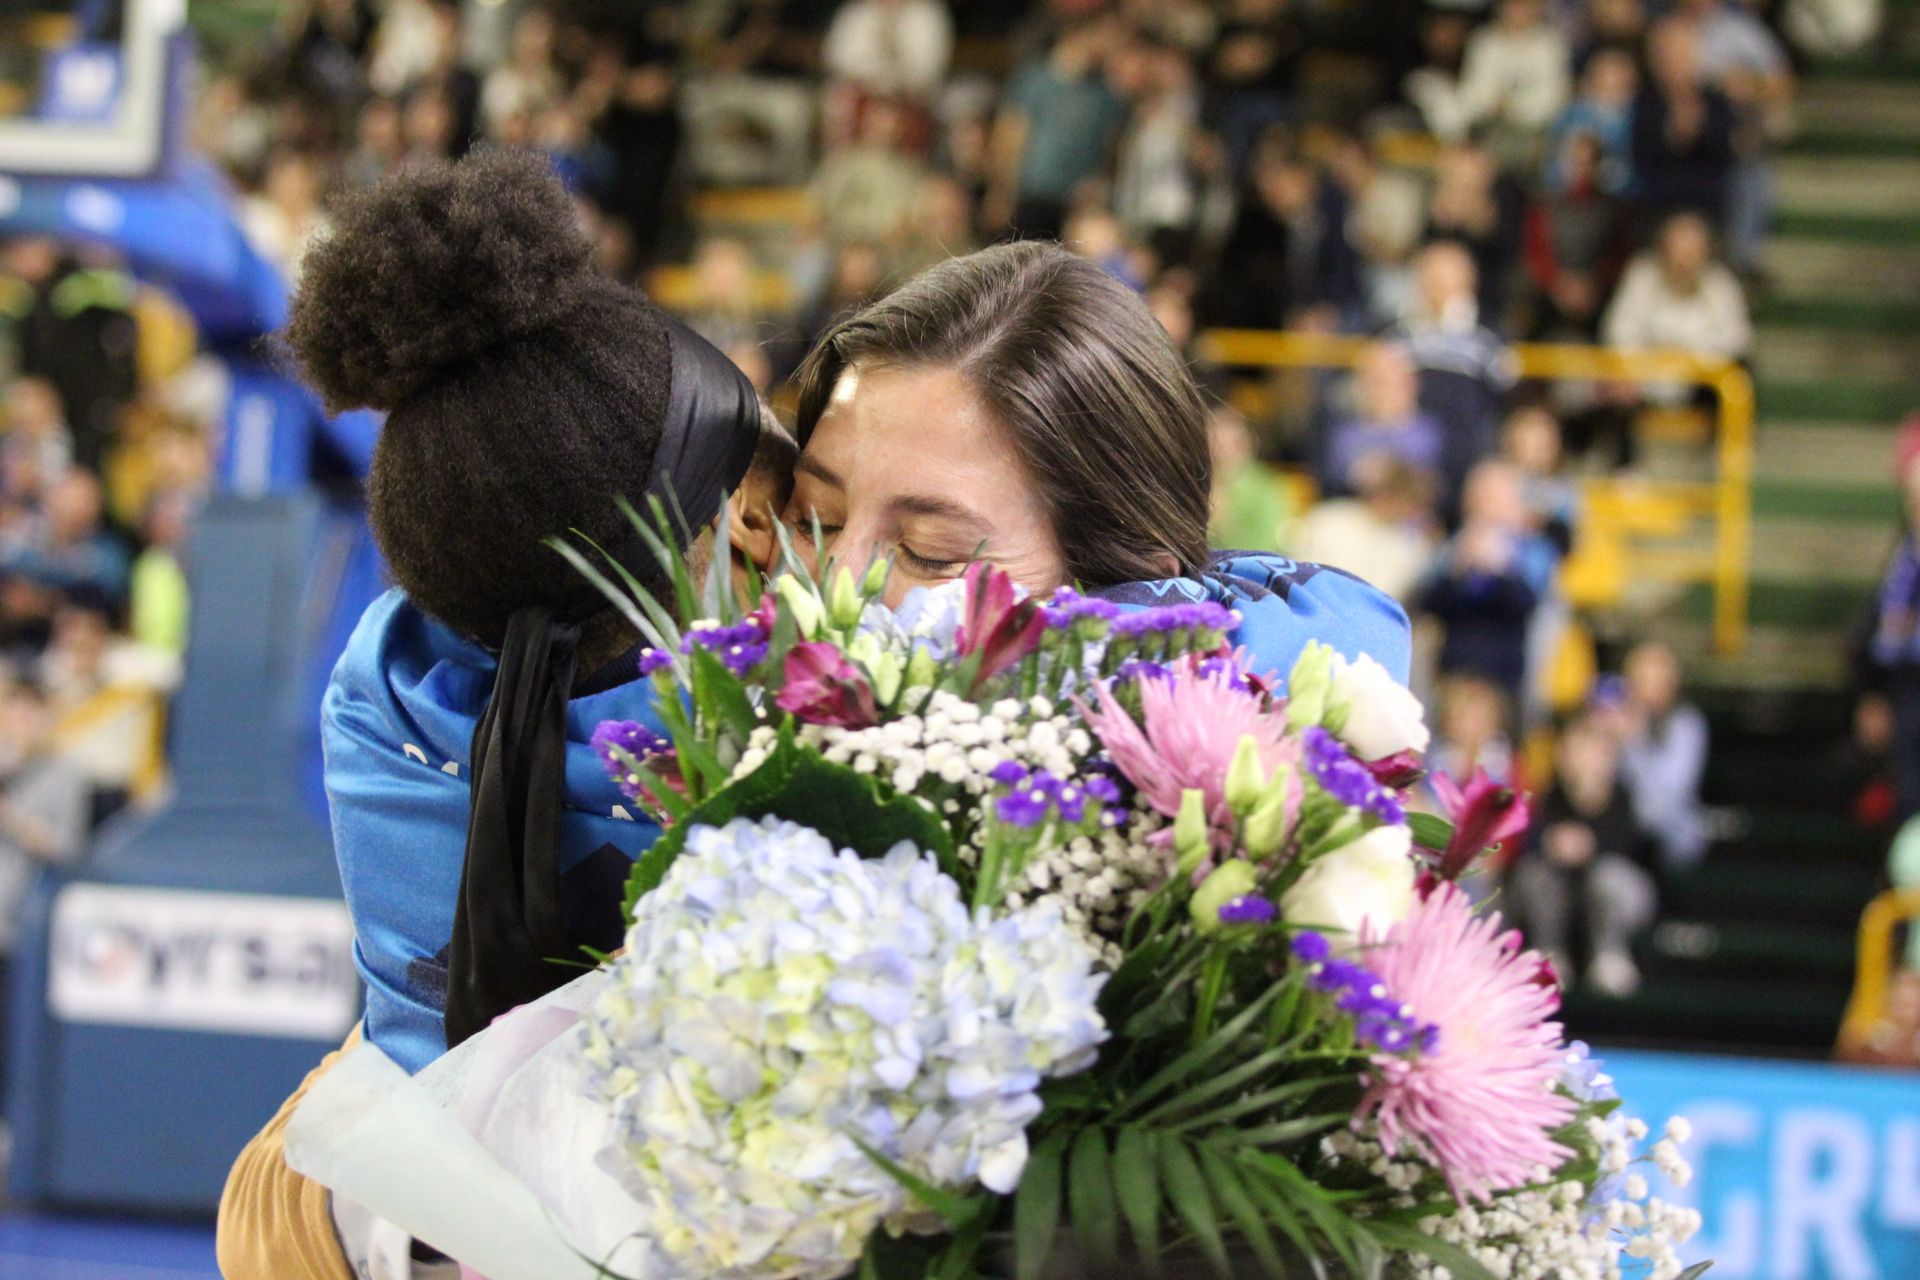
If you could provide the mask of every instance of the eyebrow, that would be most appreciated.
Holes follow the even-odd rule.
[[[812,476],[828,484],[841,489],[845,488],[844,480],[839,474],[813,457],[803,453],[795,463],[795,470]]]

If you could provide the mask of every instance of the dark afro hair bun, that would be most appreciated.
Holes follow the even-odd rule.
[[[460,163],[433,162],[406,169],[342,203],[332,233],[307,253],[287,335],[308,379],[334,412],[362,406],[390,411],[450,370],[504,343],[550,327],[578,305],[595,284],[590,249],[568,196],[543,158],[505,149],[480,153]]]

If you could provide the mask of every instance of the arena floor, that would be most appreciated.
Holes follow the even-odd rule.
[[[39,1216],[10,1212],[0,1214],[0,1280],[218,1280],[211,1227],[131,1222],[101,1218]]]

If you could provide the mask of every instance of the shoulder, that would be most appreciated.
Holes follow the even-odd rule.
[[[1125,605],[1150,606],[1211,598],[1235,609],[1243,619],[1231,641],[1247,650],[1256,670],[1284,675],[1310,641],[1328,644],[1350,659],[1369,654],[1405,683],[1410,670],[1410,626],[1404,609],[1387,594],[1343,570],[1274,554],[1218,551],[1201,577],[1126,584],[1099,593]]]

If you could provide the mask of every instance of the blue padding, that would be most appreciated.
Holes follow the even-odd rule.
[[[236,204],[232,190],[211,164],[198,157],[183,159],[172,176],[140,181],[81,180],[40,177],[16,177],[17,199],[0,211],[0,234],[38,234],[107,245],[123,257],[134,274],[169,288],[185,304],[208,339],[216,345],[237,344],[281,328],[287,313],[287,289],[276,268],[252,248],[232,215]]]
[[[327,827],[304,800],[298,774],[314,723],[309,684],[340,576],[315,564],[323,512],[315,497],[217,498],[201,517],[189,555],[195,600],[187,679],[175,703],[175,799],[159,813],[126,816],[105,830],[76,882],[338,900],[339,886]],[[13,976],[9,1034],[8,1110],[16,1140],[11,1192],[25,1202],[211,1212],[234,1154],[335,1041],[245,1036],[170,1028],[60,1023],[47,1010],[50,918],[59,883],[50,877],[37,887],[24,918]]]

